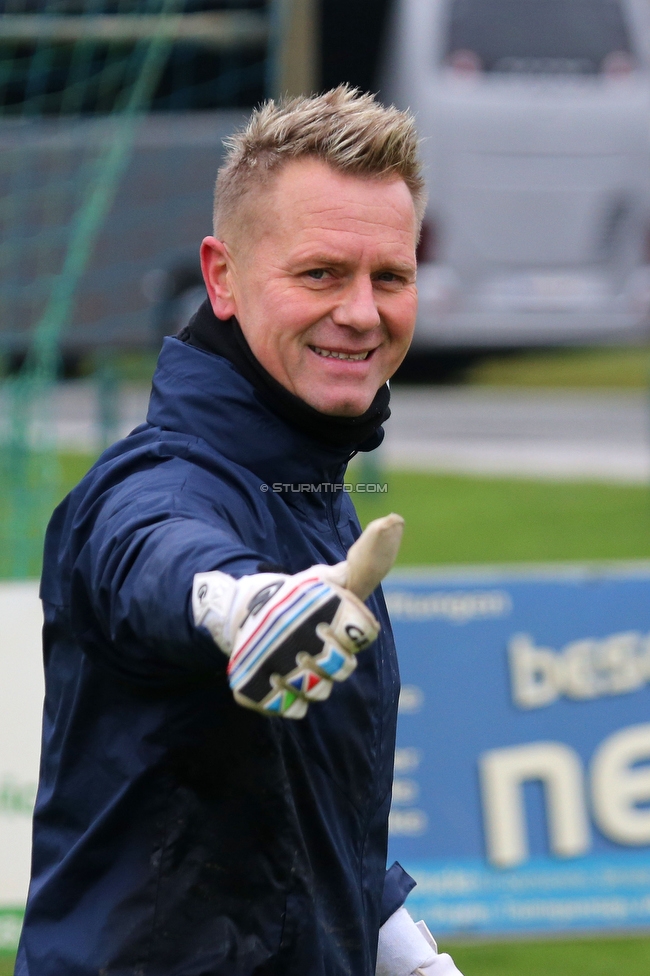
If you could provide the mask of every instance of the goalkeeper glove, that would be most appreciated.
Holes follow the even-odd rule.
[[[303,718],[310,702],[326,700],[335,681],[344,681],[356,667],[356,654],[370,645],[378,635],[381,626],[362,601],[370,595],[393,564],[401,539],[403,520],[398,516],[392,515],[372,522],[350,550],[347,560],[334,566],[318,565],[296,575],[261,573],[236,579],[219,571],[195,574],[191,601],[195,624],[206,628],[222,651],[229,656],[228,677],[235,698],[240,704],[269,716],[277,715],[286,718]]]

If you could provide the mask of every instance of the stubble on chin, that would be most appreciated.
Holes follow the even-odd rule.
[[[302,393],[298,392],[298,396],[319,412],[332,417],[346,417],[350,418],[362,416],[370,407],[376,393],[360,402],[357,398],[346,398],[343,394],[340,398],[324,395],[319,397],[313,390]]]

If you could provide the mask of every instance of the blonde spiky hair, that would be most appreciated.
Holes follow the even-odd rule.
[[[219,237],[237,209],[242,198],[252,187],[264,184],[285,162],[302,157],[314,157],[347,174],[379,179],[402,179],[411,193],[419,223],[427,201],[418,153],[418,142],[413,115],[380,104],[373,96],[344,84],[320,95],[289,98],[278,101],[268,100],[253,112],[245,128],[226,140],[226,158],[217,175],[213,216],[215,236]]]

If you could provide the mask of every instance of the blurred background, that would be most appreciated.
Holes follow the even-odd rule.
[[[0,581],[0,609],[10,613],[39,575],[43,534],[52,509],[106,446],[144,420],[151,377],[163,337],[181,328],[204,298],[197,247],[210,228],[212,188],[226,138],[263,97],[318,91],[346,81],[416,113],[430,196],[419,249],[420,310],[414,347],[393,381],[393,413],[381,451],[352,467],[352,485],[388,486],[353,493],[362,522],[395,509],[408,521],[400,562],[406,567],[446,567],[431,591],[458,590],[457,567],[489,564],[496,573],[538,562],[595,574],[628,568],[638,582],[650,555],[650,2],[643,0],[200,0],[0,0]],[[569,940],[565,932],[582,927],[560,913],[543,930],[557,941],[502,941],[506,926],[483,927],[490,944],[453,941],[482,931],[457,921],[444,927],[465,976],[495,973],[648,973],[650,908],[624,924],[625,940],[612,913],[583,926],[590,936]],[[30,789],[21,793],[20,771],[0,764],[0,844],[9,845],[16,817],[26,831]],[[3,892],[0,876],[0,972],[10,973],[20,898]],[[587,632],[650,628],[643,615],[650,589],[641,587],[626,615],[591,625],[586,609],[580,624]],[[635,793],[635,809],[642,816],[650,800],[648,785]],[[0,727],[0,747],[16,734],[9,718]],[[650,866],[635,893],[650,900]],[[647,821],[635,849],[650,853]],[[450,855],[431,837],[428,858]],[[0,657],[15,653],[5,627]],[[395,836],[417,836],[403,817]],[[641,682],[623,689],[642,696],[650,664]]]

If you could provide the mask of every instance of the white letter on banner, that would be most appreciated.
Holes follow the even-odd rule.
[[[538,780],[543,782],[549,828],[549,845],[554,854],[563,857],[577,856],[586,852],[590,845],[589,829],[584,800],[582,766],[576,751],[560,742],[539,742],[514,747],[491,750],[480,756],[479,763],[488,858],[494,864],[501,867],[510,867],[525,861],[528,856],[528,848],[522,787],[524,782]]]
[[[650,809],[636,806],[650,800],[650,725],[646,723],[625,728],[608,737],[599,747],[593,757],[591,771],[592,798],[595,820],[604,834],[618,843],[629,845],[644,845],[650,843]],[[633,768],[635,763],[644,762],[643,767]]]

